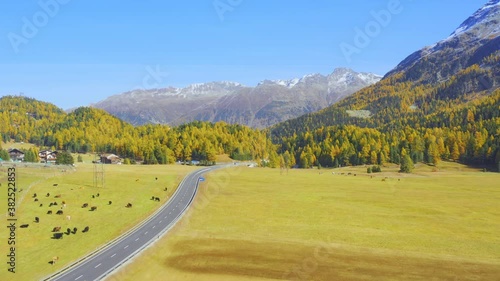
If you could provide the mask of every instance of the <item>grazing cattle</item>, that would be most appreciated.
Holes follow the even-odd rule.
[[[155,200],[155,196],[153,196],[152,195],[151,200]]]
[[[356,174],[353,174],[353,176],[356,176]]]
[[[111,205],[112,203],[112,201],[109,201],[108,204]]]
[[[48,214],[52,214],[52,210],[50,210],[46,213]]]
[[[400,179],[397,180],[400,181]]]
[[[169,189],[166,187],[165,186],[164,191],[167,191]]]
[[[385,182],[387,180],[385,178],[381,180]]]
[[[46,197],[49,197],[50,195],[50,193],[48,193],[47,192]]]
[[[53,205],[52,201],[50,204],[49,202],[49,207],[52,207]]]
[[[35,198],[37,197],[37,194],[35,192],[32,197]]]
[[[71,220],[71,216],[69,215],[67,215],[66,218],[67,220]]]
[[[82,206],[82,208],[84,208],[88,207],[88,203],[84,203]]]
[[[35,222],[38,223],[39,223],[39,217],[35,217]]]
[[[87,226],[81,231],[84,233],[89,231],[89,226]]]
[[[97,210],[97,206],[92,206],[90,209],[90,211],[94,211]]]
[[[99,197],[100,195],[101,194],[97,193],[96,197]]]
[[[62,201],[62,204],[65,205],[67,203],[64,201]]]
[[[77,233],[77,229],[75,226],[73,229],[73,234],[76,234]]]
[[[28,228],[29,224],[22,224],[21,226],[20,224],[20,228]]]
[[[155,180],[158,180],[157,176],[156,178],[155,176]]]
[[[155,201],[160,202],[160,198],[159,197],[155,197]]]
[[[95,198],[95,195],[92,195],[92,198]]]
[[[53,233],[53,238],[56,239],[62,239],[63,237],[63,233],[59,232],[57,233]]]
[[[55,195],[54,198],[61,198],[61,194],[57,194],[59,195]]]
[[[130,204],[129,202],[126,206],[126,208],[131,208],[132,206],[131,202]]]
[[[59,225],[58,227],[54,227],[52,231],[53,232],[59,232],[61,228]]]
[[[57,206],[59,204],[57,202],[53,202],[52,204],[53,206]]]
[[[59,210],[55,213],[58,215],[63,215],[63,210]]]
[[[34,202],[38,202],[39,201],[37,197],[36,199],[35,197]]]
[[[348,175],[352,175],[352,173],[348,173]]]
[[[67,228],[66,234],[69,235],[71,233],[71,229],[69,228]]]
[[[43,206],[43,203],[42,203],[38,206],[41,207]]]
[[[58,186],[57,182],[56,184],[53,184],[53,186]]]

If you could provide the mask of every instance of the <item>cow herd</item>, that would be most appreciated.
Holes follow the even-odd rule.
[[[40,208],[47,206],[51,208],[57,207],[59,209],[48,209],[46,212],[47,215],[55,214],[61,216],[65,214],[64,212],[66,207],[66,201],[52,201],[45,205],[41,202],[43,199],[38,196],[37,193],[33,193],[32,198],[34,202],[38,202]],[[64,236],[75,235],[77,234],[79,229],[77,227],[67,228],[65,232],[61,226],[56,226],[51,228],[51,239],[59,240],[64,238]],[[83,203],[80,208],[89,208],[89,211],[96,212],[98,207],[94,205],[89,205],[89,203]],[[63,194],[59,194],[53,195],[48,191],[45,196],[47,199],[52,197],[60,200],[65,196]],[[90,226],[86,226],[80,230],[80,233],[86,233],[90,231]],[[161,202],[160,197],[152,196],[150,200],[157,202]],[[34,223],[39,224],[40,222],[40,217],[36,216],[34,219]],[[59,257],[55,257],[48,263],[55,264]],[[99,193],[90,195],[94,199],[100,197]],[[30,224],[22,224],[19,228],[28,228]],[[127,208],[132,208],[132,203],[128,202],[125,206]],[[71,220],[71,216],[66,214],[66,219],[67,221]],[[108,206],[113,204],[112,200],[108,200]],[[56,183],[52,184],[53,187],[57,187],[60,185]],[[166,186],[163,191],[167,191]],[[154,180],[158,180],[157,176]]]

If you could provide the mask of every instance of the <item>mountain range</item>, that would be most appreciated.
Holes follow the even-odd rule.
[[[299,78],[287,80],[264,80],[254,87],[245,86],[234,82],[215,82],[191,85],[185,88],[139,89],[110,97],[93,105],[97,108],[103,109],[121,119],[135,125],[140,125],[149,123],[158,124],[178,125],[196,120],[201,121],[236,123],[257,128],[262,128],[327,107],[363,88],[379,81],[382,77],[374,74],[356,72],[350,69],[342,68],[337,68],[330,75],[312,74]]]
[[[449,115],[450,108],[458,110],[480,103],[489,97],[500,85],[500,0],[491,0],[459,26],[449,37],[415,52],[410,55],[384,76],[380,82],[359,91],[336,104],[322,110],[283,122],[271,128],[275,140],[301,132],[313,130],[325,126],[352,124],[357,126],[379,128],[401,128],[406,125],[413,126],[417,119],[420,126],[450,125]],[[435,121],[437,114],[445,120]]]

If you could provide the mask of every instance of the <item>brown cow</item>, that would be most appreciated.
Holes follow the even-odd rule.
[[[52,231],[52,232],[56,232],[60,231],[61,227],[59,225],[58,227],[54,227]]]

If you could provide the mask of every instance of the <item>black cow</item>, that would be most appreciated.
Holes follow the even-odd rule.
[[[73,234],[76,234],[77,233],[77,229],[75,226],[73,229]]]
[[[99,197],[100,195],[101,194],[97,193],[96,197]]]
[[[63,233],[59,233],[61,232],[57,233],[53,233],[53,238],[56,239],[62,239],[63,237]]]
[[[28,228],[29,224],[22,224],[24,225],[20,225],[20,228]]]
[[[89,231],[89,226],[87,226],[81,231],[84,233]]]
[[[109,201],[108,204],[111,205],[112,203],[112,201]]]
[[[36,199],[35,197],[34,202],[38,202],[39,201],[37,197]]]
[[[43,207],[43,203],[42,202],[39,206],[39,207]]]
[[[39,223],[39,217],[35,217],[35,222],[38,223]]]
[[[58,186],[57,182],[56,184],[53,184],[53,186]]]
[[[132,206],[131,202],[130,204],[129,202],[126,206],[126,208],[131,208]]]
[[[46,197],[49,197],[50,195],[50,193],[48,193],[47,192]]]
[[[59,210],[55,213],[58,215],[63,215],[63,210]]]
[[[82,206],[82,208],[84,208],[88,207],[88,203],[84,203]]]
[[[90,209],[90,211],[94,211],[97,210],[97,206],[92,206]]]
[[[67,228],[66,234],[69,235],[71,233],[71,229],[69,228]]]
[[[50,210],[46,213],[48,214],[52,214],[52,210]]]
[[[159,197],[155,197],[155,201],[160,202],[160,198]]]
[[[33,195],[33,198],[36,198],[37,196],[37,194],[35,192]]]

